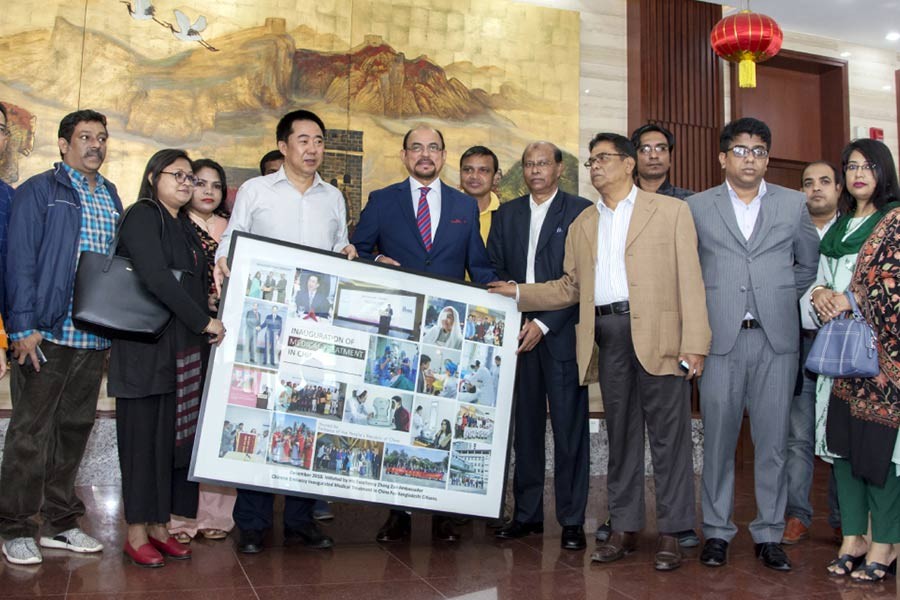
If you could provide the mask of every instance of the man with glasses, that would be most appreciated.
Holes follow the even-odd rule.
[[[495,533],[499,539],[515,539],[543,531],[543,498],[546,466],[544,440],[549,406],[554,442],[554,480],[556,517],[562,527],[561,548],[578,551],[586,546],[583,528],[589,480],[588,392],[579,382],[575,351],[575,325],[578,309],[573,306],[561,310],[526,313],[516,374],[515,437],[515,472],[514,487],[515,509],[512,523]],[[566,235],[570,225],[592,202],[559,189],[559,180],[563,171],[563,155],[559,148],[548,142],[534,142],[522,154],[523,177],[530,194],[508,201],[495,213],[488,242],[488,253],[500,279],[525,283],[543,282],[562,277]]]
[[[461,280],[468,274],[475,283],[484,283],[497,280],[479,232],[479,209],[475,200],[443,183],[439,177],[446,159],[444,139],[441,131],[425,126],[418,126],[408,131],[403,139],[403,149],[399,155],[410,177],[402,181],[371,193],[361,215],[352,239],[361,257],[373,259],[377,262]],[[408,537],[411,529],[410,515],[403,511],[394,509],[375,537],[378,542],[399,541]],[[452,542],[460,538],[450,518],[434,516],[432,522],[432,537],[437,540]]]
[[[701,376],[710,338],[694,225],[687,204],[669,197],[645,192],[635,187],[633,175],[638,156],[628,137],[611,133],[599,133],[591,141],[588,162],[592,183],[601,195],[596,207],[587,209],[568,227],[563,276],[553,281],[531,284],[494,283],[490,287],[495,292],[518,299],[520,311],[557,310],[577,303],[576,352],[580,384],[588,383],[594,343],[598,346],[599,381],[603,397],[609,443],[608,496],[614,530],[606,542],[598,544],[591,560],[604,563],[616,561],[636,550],[637,534],[644,526],[644,427],[648,430],[655,482],[658,538],[655,555],[655,569],[668,571],[680,567],[682,556],[676,533],[691,528],[695,520],[690,407],[682,399],[689,379]]]
[[[647,124],[638,128],[632,133],[631,140],[637,151],[638,157],[635,181],[638,187],[645,191],[673,197],[683,200],[694,193],[690,190],[674,186],[669,179],[671,160],[675,145],[674,135],[667,129],[659,125],[653,124]]]
[[[674,150],[675,142],[674,135],[667,129],[657,124],[646,124],[636,129],[631,136],[631,141],[637,151],[637,160],[635,184],[644,191],[672,197],[683,200],[694,193],[689,190],[674,186],[670,181],[668,176],[671,164],[671,156]],[[693,528],[675,534],[683,548],[691,548],[699,545],[699,538]],[[606,542],[612,531],[612,520],[608,517],[605,522],[598,527],[595,536],[598,541]],[[684,401],[690,403],[691,387],[686,385],[684,389],[685,396]]]
[[[345,201],[340,191],[323,180],[317,171],[324,159],[325,145],[325,127],[321,119],[311,111],[297,110],[284,115],[276,127],[277,148],[283,156],[283,163],[274,173],[250,179],[238,189],[232,216],[219,244],[215,274],[217,287],[221,289],[222,279],[229,275],[227,260],[232,232],[243,231],[344,254],[351,259],[356,258],[356,249],[348,241]],[[248,554],[263,552],[264,533],[273,523],[274,497],[272,493],[243,489],[238,489],[233,515],[240,532],[237,551]],[[322,532],[313,520],[315,499],[285,495],[284,522],[285,545],[303,544],[309,547],[323,549],[333,546],[333,540]],[[269,325],[260,324],[266,331],[266,361],[271,359],[274,364],[274,334],[281,331],[281,318],[274,312],[266,318]],[[267,162],[279,157],[271,157],[261,163],[261,171]],[[254,335],[247,343],[256,344]]]
[[[114,185],[98,172],[106,157],[108,136],[106,116],[92,110],[80,110],[64,117],[58,129],[58,146],[62,160],[54,168],[29,178],[15,192],[10,219],[5,283],[8,305],[6,319],[13,355],[11,390],[13,411],[6,437],[0,480],[0,534],[6,539],[2,551],[9,563],[34,565],[43,561],[36,539],[40,530],[39,546],[83,553],[99,552],[104,546],[79,528],[77,520],[86,510],[74,490],[75,480],[94,421],[99,392],[109,341],[76,328],[72,320],[72,302],[77,261],[81,251],[107,253],[123,208]]]
[[[706,539],[700,559],[706,566],[721,566],[727,563],[727,549],[737,530],[733,520],[735,450],[745,410],[749,413],[754,449],[757,516],[749,526],[758,558],[769,568],[787,572],[792,566],[781,546],[787,498],[785,463],[793,391],[797,375],[800,324],[797,302],[817,276],[819,238],[809,216],[805,195],[764,181],[772,139],[768,125],[754,118],[742,118],[726,125],[721,133],[719,160],[725,174],[725,183],[687,199],[698,233],[700,258],[712,331],[712,344],[700,386],[700,398],[704,429],[704,464],[702,482],[703,533]]]

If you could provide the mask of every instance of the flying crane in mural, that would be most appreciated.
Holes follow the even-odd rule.
[[[165,28],[170,30],[177,40],[189,42],[197,42],[206,49],[214,52],[218,50],[203,39],[200,33],[207,28],[207,18],[201,14],[192,25],[189,17],[179,10],[175,9],[174,13],[178,28],[168,22],[160,20],[155,16],[156,10],[150,0],[118,0],[125,5],[130,15],[133,19],[140,21],[145,20],[152,20]]]

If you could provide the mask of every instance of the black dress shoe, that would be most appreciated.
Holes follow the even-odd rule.
[[[786,554],[780,544],[772,542],[760,543],[755,544],[755,551],[758,558],[763,562],[764,566],[775,570],[784,571],[790,571],[792,567],[790,562]]]
[[[323,533],[318,524],[314,521],[309,521],[296,528],[285,528],[284,534],[285,540],[284,539],[285,546],[291,546],[301,544],[311,548],[320,549],[324,549],[331,548],[334,544],[332,538]]]
[[[432,536],[433,540],[447,542],[457,542],[460,538],[460,534],[454,528],[453,522],[451,518],[442,516],[434,515],[432,518]]]
[[[586,548],[586,543],[585,536],[582,525],[575,525],[571,526],[563,526],[561,538],[561,548],[568,550],[581,550]]]
[[[411,530],[411,519],[409,515],[402,511],[398,511],[392,510],[388,518],[376,535],[376,541],[381,542],[394,542],[401,541],[409,537]]]
[[[715,567],[724,566],[727,562],[727,551],[729,543],[723,539],[717,538],[710,538],[706,540],[700,555],[700,562],[706,566]]]
[[[262,552],[264,548],[263,543],[263,538],[264,534],[263,530],[255,530],[250,529],[246,530],[240,530],[239,540],[237,548],[239,552],[246,554],[254,554]]]
[[[499,539],[516,539],[521,538],[533,533],[538,534],[543,534],[543,522],[533,523],[524,523],[514,520],[511,524],[495,532],[495,537]]]

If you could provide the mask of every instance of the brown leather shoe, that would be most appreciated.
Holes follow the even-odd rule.
[[[658,539],[655,556],[655,569],[661,571],[668,571],[676,569],[681,566],[682,556],[679,543],[677,537],[668,535],[661,534]]]
[[[790,545],[809,538],[809,529],[796,517],[791,517],[787,519],[785,528],[783,534],[782,543]]]
[[[623,532],[613,531],[606,543],[599,544],[591,557],[591,561],[604,563],[613,562],[620,559],[636,550],[636,534],[632,532]]]

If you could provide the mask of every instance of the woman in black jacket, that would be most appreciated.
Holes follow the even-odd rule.
[[[195,178],[186,152],[167,148],[156,153],[147,164],[136,205],[126,213],[120,231],[117,254],[131,258],[137,276],[155,296],[173,312],[173,321],[154,344],[114,339],[110,357],[109,394],[116,397],[117,438],[122,476],[123,501],[128,533],[124,551],[136,565],[151,567],[164,566],[163,553],[173,559],[187,559],[192,551],[172,538],[165,527],[171,513],[191,517],[197,514],[197,484],[186,481],[202,391],[208,344],[221,342],[225,332],[221,321],[210,317],[207,309],[208,279],[205,259],[199,240],[183,208],[191,201]],[[181,282],[172,274],[174,269],[182,272]]]

